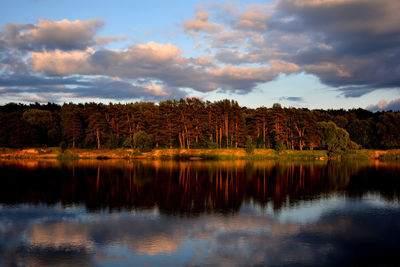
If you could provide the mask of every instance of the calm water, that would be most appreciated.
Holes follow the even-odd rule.
[[[298,163],[253,162],[237,161],[224,162],[122,161],[84,161],[64,163],[53,161],[18,161],[6,160],[0,162],[0,266],[86,266],[179,265],[266,265],[270,266],[295,265],[330,265],[334,266],[353,265],[400,265],[400,165],[377,163],[340,163],[336,162]]]

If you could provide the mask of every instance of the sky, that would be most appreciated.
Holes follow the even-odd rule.
[[[231,98],[246,107],[272,106],[275,102],[286,106],[316,109],[341,109],[364,108],[372,111],[400,109],[400,0],[304,0],[218,1],[151,0],[141,1],[90,1],[14,0],[0,2],[0,104],[11,102],[28,103],[32,102],[47,103],[119,102],[154,101],[192,97],[213,101]]]

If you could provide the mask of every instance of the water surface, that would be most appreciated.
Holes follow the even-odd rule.
[[[314,265],[334,266],[343,265],[400,265],[399,251],[400,229],[400,165],[375,162],[346,162],[278,163],[270,161],[260,162],[233,161],[221,162],[186,161],[82,161],[63,163],[55,161],[2,160],[0,166],[0,265],[35,266],[76,266],[189,265],[240,265],[297,266]]]

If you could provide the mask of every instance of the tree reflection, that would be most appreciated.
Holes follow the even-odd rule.
[[[244,202],[253,201],[262,206],[270,204],[276,211],[287,205],[295,205],[300,201],[326,197],[336,194],[344,194],[350,197],[360,197],[370,193],[377,193],[389,201],[399,201],[400,182],[397,176],[400,170],[400,165],[388,165],[371,163],[343,162],[312,162],[306,163],[284,162],[279,163],[270,161],[260,162],[233,161],[221,162],[185,161],[82,161],[61,163],[56,161],[19,161],[9,160],[0,162],[0,171],[2,175],[0,182],[0,202],[6,204],[28,203],[33,204],[45,203],[49,205],[59,203],[63,205],[84,204],[89,211],[108,209],[112,211],[120,210],[145,209],[159,208],[161,213],[190,216],[194,216],[204,212],[209,213],[217,212],[225,214],[236,213]]]

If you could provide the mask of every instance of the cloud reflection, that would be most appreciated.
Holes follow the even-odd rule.
[[[15,211],[19,208],[6,207],[0,210],[1,236],[7,237],[7,241],[1,237],[0,248],[0,258],[4,265],[19,262],[32,266],[55,265],[59,266],[88,265],[95,265],[105,261],[114,264],[127,264],[133,260],[142,260],[145,256],[151,265],[163,259],[170,259],[175,266],[184,264],[193,265],[203,264],[220,265],[249,265],[260,264],[275,265],[344,264],[360,262],[378,263],[382,260],[399,263],[394,249],[400,232],[397,221],[400,216],[399,208],[378,208],[349,200],[345,206],[322,214],[319,220],[305,225],[294,221],[281,222],[278,215],[261,213],[257,208],[246,206],[243,211],[233,216],[223,216],[215,214],[207,214],[194,218],[185,218],[150,214],[146,212],[129,213],[125,212],[116,214],[102,213],[82,216],[80,207],[73,208],[73,216],[66,218],[52,216],[54,207],[46,209],[49,214],[44,213],[40,216],[32,219],[16,216],[12,219],[13,227],[5,227],[5,216],[8,212]],[[24,208],[35,214],[36,207],[31,206]],[[126,251],[119,256],[115,256],[115,250]],[[366,255],[362,249],[372,252]]]

